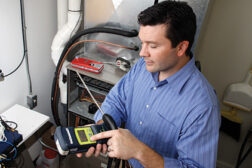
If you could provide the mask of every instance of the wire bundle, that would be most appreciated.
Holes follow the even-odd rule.
[[[5,135],[5,131],[8,130],[12,131],[13,132],[17,128],[17,124],[15,122],[9,121],[4,121],[1,117],[0,115],[0,146],[3,142],[4,143],[10,146],[11,148],[12,146],[12,150],[8,153],[10,154],[6,154],[2,153],[0,155],[0,163],[2,163],[4,161],[9,161],[15,159],[17,154],[17,149],[13,143],[9,142]],[[11,123],[15,125],[15,127],[11,128],[13,127],[9,126],[11,125],[6,123]],[[14,155],[13,153],[14,151]]]
[[[87,90],[83,89],[82,93],[79,99],[81,101],[86,101],[91,103],[95,103],[92,98],[88,95],[87,94]],[[102,97],[94,97],[97,101],[97,99],[100,100],[96,102],[101,106],[101,105],[105,98],[105,96],[100,96]]]

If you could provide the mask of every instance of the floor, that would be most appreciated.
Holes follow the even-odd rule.
[[[106,168],[107,166],[107,160],[104,156],[100,156],[97,158],[93,157],[87,158],[83,156],[82,158],[79,158],[74,155],[69,155],[69,156],[62,158],[60,158],[60,164],[59,168],[92,168]]]

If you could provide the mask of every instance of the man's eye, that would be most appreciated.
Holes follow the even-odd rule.
[[[150,48],[157,48],[157,45],[150,45]]]

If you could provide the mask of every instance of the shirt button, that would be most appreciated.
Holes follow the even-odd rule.
[[[155,87],[152,89],[156,90],[158,88]]]
[[[149,108],[149,105],[146,105],[146,108]]]
[[[140,121],[139,124],[142,125],[142,121]]]

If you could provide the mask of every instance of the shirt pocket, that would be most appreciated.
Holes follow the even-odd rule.
[[[159,122],[157,122],[157,128],[159,128],[159,130],[157,134],[158,136],[158,140],[156,143],[156,149],[160,154],[165,156],[168,157],[175,157],[175,156],[177,153],[176,147],[176,143],[178,139],[179,135],[179,130],[177,126],[173,123],[175,121],[171,121],[170,118],[162,113],[158,112],[157,114],[159,119]]]

